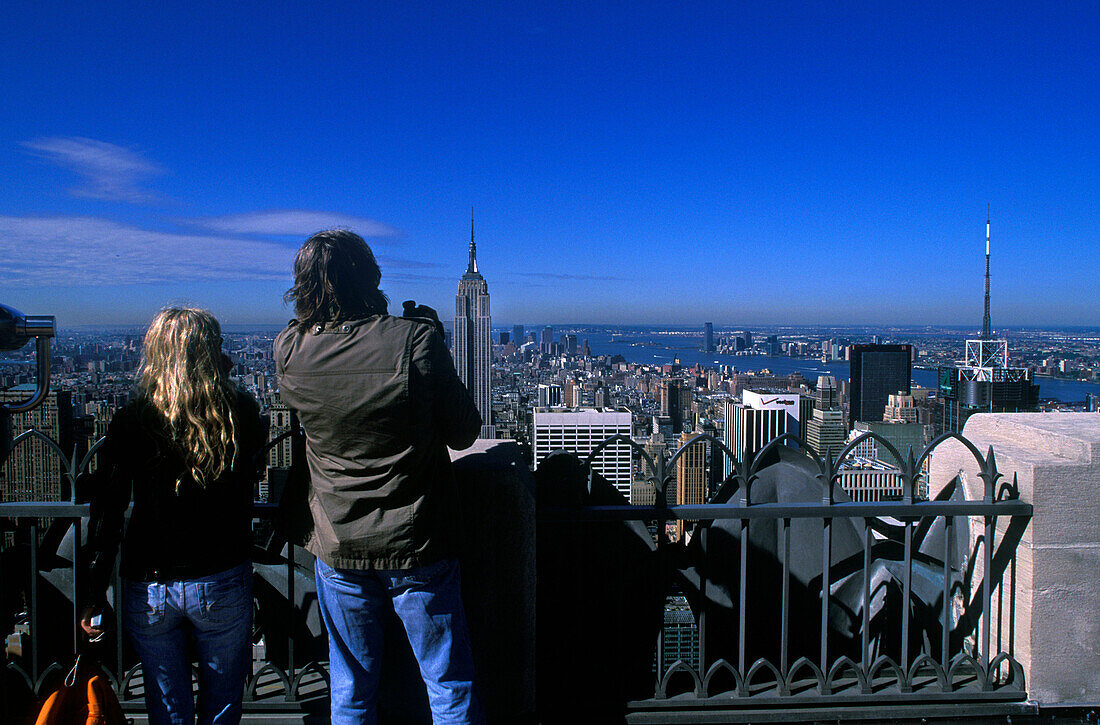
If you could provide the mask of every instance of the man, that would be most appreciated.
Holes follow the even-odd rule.
[[[435,723],[480,723],[484,718],[473,685],[473,666],[459,587],[459,572],[453,546],[454,480],[447,448],[466,449],[476,439],[482,423],[475,404],[457,375],[435,320],[400,318],[386,315],[387,297],[378,289],[381,272],[365,240],[348,230],[315,233],[300,248],[294,264],[295,282],[285,299],[294,302],[297,316],[277,337],[274,346],[279,389],[284,402],[298,414],[305,433],[307,459],[312,481],[309,504],[314,526],[306,546],[315,555],[318,599],[329,637],[332,723],[374,723],[384,616],[391,606],[403,623],[426,684]]]

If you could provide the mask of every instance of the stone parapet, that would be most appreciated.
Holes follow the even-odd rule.
[[[1022,500],[1033,505],[1035,513],[1017,548],[1014,603],[1002,592],[995,593],[991,622],[995,652],[998,638],[1004,651],[1012,652],[1024,668],[1029,696],[1041,704],[1100,701],[1100,415],[1093,413],[978,414],[971,417],[962,433],[984,453],[992,446],[999,471],[1005,476],[997,485],[1016,483]],[[960,472],[967,499],[982,499],[984,488],[974,457],[961,443],[950,441],[939,446],[933,454],[930,479],[933,494]],[[971,522],[971,553],[978,552],[974,581],[982,581],[981,550],[974,547],[982,533],[981,522]],[[1009,522],[998,520],[995,542],[1003,537]],[[1005,577],[1010,589],[1011,570]]]
[[[451,452],[458,493],[459,554],[464,604],[476,669],[476,682],[490,722],[526,722],[535,714],[535,507],[533,478],[514,441],[479,439],[469,449]],[[379,691],[379,714],[382,721],[426,725],[432,721],[424,685],[402,627],[394,615],[386,624],[386,646]]]

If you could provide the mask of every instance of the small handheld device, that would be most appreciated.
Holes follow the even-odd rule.
[[[102,621],[103,619],[102,614],[96,614],[89,619],[91,627],[98,629],[101,629],[100,633],[96,636],[89,639],[89,643],[95,643],[103,641],[106,637],[107,632],[102,631]]]

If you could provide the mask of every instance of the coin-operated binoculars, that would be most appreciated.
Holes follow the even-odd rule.
[[[30,411],[39,405],[49,393],[50,379],[50,338],[55,335],[55,318],[51,316],[28,316],[8,306],[0,305],[0,351],[16,350],[22,348],[33,337],[36,341],[36,383],[34,393],[23,401],[0,403],[0,466],[5,462],[11,450],[13,438],[11,414]]]

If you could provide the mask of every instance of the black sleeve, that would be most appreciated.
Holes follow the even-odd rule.
[[[432,399],[433,421],[445,444],[453,449],[461,450],[469,447],[479,435],[482,424],[482,419],[470,394],[457,374],[450,354],[447,350],[443,339],[432,325],[420,325],[416,332],[414,364],[425,378]]]
[[[244,390],[238,392],[239,400],[237,410],[239,430],[238,435],[238,442],[241,448],[239,466],[240,470],[245,471],[250,482],[255,483],[261,476],[266,463],[266,458],[262,452],[267,440],[266,427],[261,417],[258,403]]]
[[[86,551],[87,572],[89,585],[86,590],[87,604],[98,605],[104,601],[122,537],[125,513],[131,501],[132,475],[126,463],[133,458],[127,450],[130,437],[127,431],[130,415],[126,408],[114,415],[105,439],[98,452],[97,470],[88,476],[86,487],[90,501],[90,518]]]

